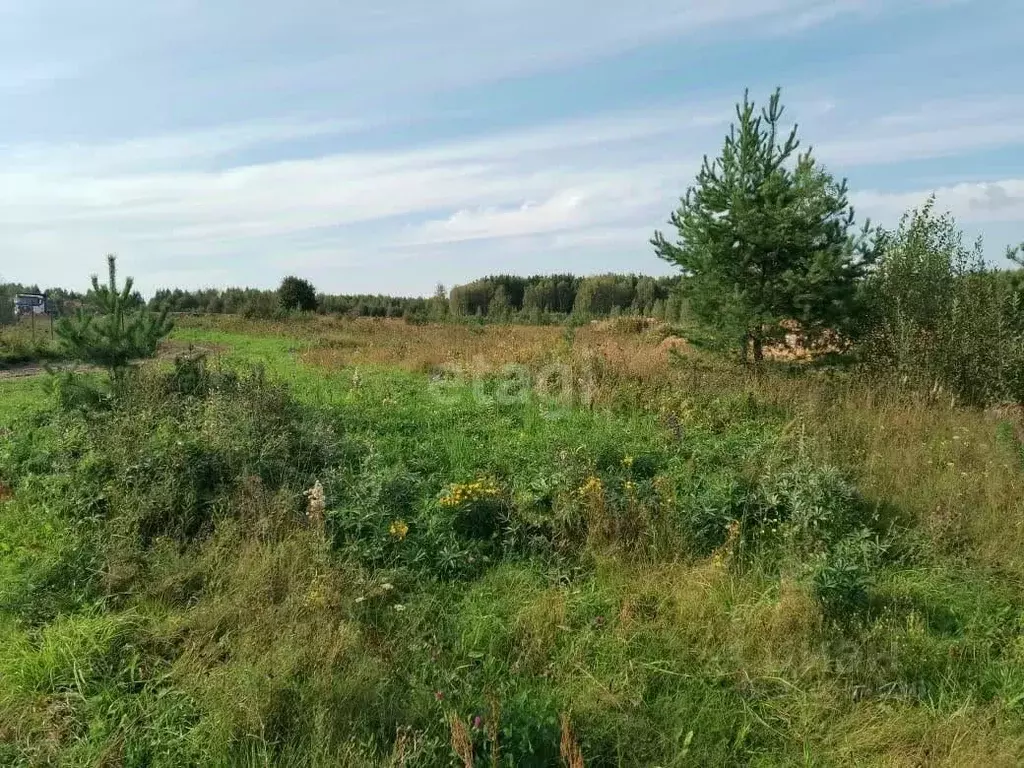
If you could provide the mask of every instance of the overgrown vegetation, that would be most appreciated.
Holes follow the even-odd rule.
[[[1024,403],[1024,275],[1008,272],[998,273],[985,263],[979,240],[971,250],[963,244],[963,235],[949,215],[935,215],[933,199],[905,215],[896,231],[888,235],[881,266],[864,287],[871,309],[869,337],[862,353],[873,366],[890,369],[922,389],[930,389],[936,394],[948,394],[966,404],[979,405],[1001,402]]]
[[[48,320],[40,320],[35,324],[29,319],[20,319],[5,325],[0,325],[0,370],[27,364],[61,360],[66,356],[52,335]]]
[[[14,299],[18,293],[28,292],[17,284],[0,283],[0,371],[10,367],[40,361],[55,360],[62,356],[52,337],[48,320],[40,320],[36,323],[36,318],[20,318],[15,314]]]
[[[0,733],[7,762],[162,764],[456,765],[453,739],[477,764],[560,765],[564,749],[578,748],[588,765],[791,764],[811,755],[820,762],[1015,764],[1024,754],[1018,709],[1024,684],[1020,653],[1020,549],[977,519],[942,519],[983,487],[996,511],[1020,496],[1021,464],[1012,433],[1001,443],[998,421],[960,430],[957,412],[893,401],[876,403],[871,419],[844,382],[802,383],[752,379],[749,388],[697,359],[673,365],[665,353],[644,372],[627,367],[630,356],[600,358],[592,409],[568,406],[532,387],[523,398],[503,399],[502,348],[491,339],[495,366],[472,382],[428,387],[427,375],[365,365],[338,367],[313,353],[347,330],[320,324],[304,346],[315,369],[289,361],[296,341],[181,329],[192,344],[238,344],[234,359],[183,355],[172,369],[143,369],[120,394],[93,407],[56,407],[14,424],[0,455],[3,632],[0,660]],[[872,449],[906,453],[899,441],[919,439],[909,418],[939,420],[919,429],[937,473],[925,484],[889,495]],[[656,337],[589,328],[559,354],[584,360],[604,341],[658,349]],[[344,349],[411,331],[400,322]],[[519,358],[558,348],[554,329]],[[896,434],[870,446],[877,422]],[[632,386],[645,393],[639,408],[628,394]]]
[[[108,368],[115,387],[95,373],[0,380],[0,763],[15,765],[240,765],[351,766],[1018,765],[1024,762],[1024,428],[1019,274],[991,270],[930,203],[878,238],[877,268],[854,268],[845,192],[806,160],[785,172],[774,138],[778,100],[759,127],[748,103],[721,178],[706,168],[709,207],[679,214],[683,276],[672,281],[627,277],[492,278],[400,306],[402,321],[309,313],[313,286],[296,278],[279,292],[246,292],[235,316],[181,318],[161,359],[144,364],[171,328],[110,271],[108,285],[94,284],[77,319],[61,324],[67,352]],[[715,330],[765,353],[754,367],[710,352],[680,336],[717,321],[694,306],[668,323],[650,318],[692,284],[729,289],[734,311]],[[796,324],[797,335],[833,331],[848,357],[797,363],[772,360],[768,344]],[[743,298],[751,267],[792,246],[769,291]],[[748,187],[783,210],[761,211],[744,196]],[[465,320],[486,313],[503,325]]]

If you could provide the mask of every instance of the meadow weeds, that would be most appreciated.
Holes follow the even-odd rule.
[[[0,736],[0,762],[30,765],[564,765],[1019,764],[1024,757],[1024,601],[1021,597],[1021,450],[1014,413],[965,410],[825,370],[748,372],[663,343],[672,330],[658,326],[556,328],[439,326],[316,319],[266,324],[226,318],[178,330],[177,341],[225,349],[222,361],[195,355],[139,370],[121,392],[93,401],[34,393],[34,412],[0,411]],[[553,405],[537,377],[553,364],[588,370],[593,396]],[[449,363],[473,359],[483,388],[462,377],[439,393],[429,379]],[[511,362],[530,375],[520,394],[495,397],[494,376]]]
[[[11,324],[0,323],[0,373],[6,369],[32,363],[59,361],[65,359],[65,354],[57,342],[50,327],[49,318],[39,319],[19,319]],[[0,296],[0,300],[9,302],[9,297]]]

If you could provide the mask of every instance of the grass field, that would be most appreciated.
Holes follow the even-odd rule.
[[[98,403],[35,378],[0,381],[0,763],[31,765],[347,765],[356,766],[1017,765],[1024,761],[1024,471],[1020,414],[965,410],[864,380],[853,371],[781,365],[756,373],[706,358],[660,326],[630,319],[580,327],[430,325],[314,318],[274,323],[223,317],[182,321],[161,361],[143,369],[127,393]],[[205,362],[170,362],[191,347],[205,352]]]
[[[27,363],[60,360],[62,356],[55,339],[49,318],[35,318],[25,317],[9,325],[0,324],[0,371],[12,367]],[[6,301],[6,296],[0,298]]]

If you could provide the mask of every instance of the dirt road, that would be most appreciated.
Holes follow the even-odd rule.
[[[38,363],[30,363],[26,364],[14,365],[6,368],[0,367],[0,380],[24,378],[41,375],[46,373],[46,368],[42,365]],[[76,366],[65,363],[56,363],[51,366],[51,370],[76,370],[84,372],[100,370],[92,366]]]

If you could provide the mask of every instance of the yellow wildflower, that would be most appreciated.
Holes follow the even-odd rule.
[[[479,479],[465,484],[454,484],[439,498],[439,504],[444,507],[457,507],[467,503],[482,499],[496,497],[501,493],[495,482],[485,479]]]
[[[581,495],[599,494],[603,492],[603,484],[600,478],[592,474],[586,481],[583,486],[578,490]]]
[[[392,522],[389,528],[389,532],[392,537],[400,541],[408,535],[409,527],[407,523],[401,520],[397,520]]]

